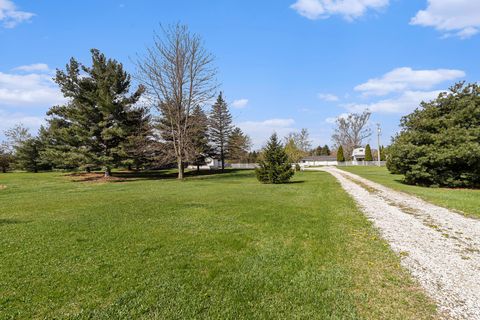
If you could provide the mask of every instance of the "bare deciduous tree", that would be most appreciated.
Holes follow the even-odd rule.
[[[332,139],[337,147],[342,146],[346,157],[351,157],[354,148],[362,146],[364,140],[371,136],[371,129],[366,127],[372,113],[367,110],[362,113],[352,113],[345,117],[341,117],[337,118],[336,123],[337,127],[335,129]]]
[[[215,80],[216,70],[213,66],[213,56],[207,52],[200,37],[190,32],[186,25],[177,24],[167,27],[161,27],[161,34],[155,33],[153,46],[147,49],[146,53],[137,59],[138,75],[139,79],[147,89],[161,115],[162,129],[168,138],[169,152],[178,164],[178,178],[182,180],[184,172],[184,164],[192,158],[194,150],[191,137],[192,131],[191,117],[194,107],[203,106],[214,97],[216,86]]]

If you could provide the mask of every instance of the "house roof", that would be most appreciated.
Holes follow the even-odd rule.
[[[309,156],[301,159],[303,161],[335,161],[337,160],[336,156]]]

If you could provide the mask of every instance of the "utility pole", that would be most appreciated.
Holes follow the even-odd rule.
[[[381,159],[380,144],[380,140],[381,130],[380,123],[377,123],[377,142],[378,146],[377,150],[378,156],[378,165],[380,168],[381,164]]]

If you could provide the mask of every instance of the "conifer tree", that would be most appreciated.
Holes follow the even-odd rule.
[[[328,146],[329,145],[324,145],[324,147],[322,149],[322,154],[320,155],[328,156],[332,153],[331,152]]]
[[[228,140],[227,149],[228,158],[232,160],[238,161],[242,162],[247,160],[249,150],[251,146],[251,141],[248,135],[244,134],[241,128],[235,127],[232,132]]]
[[[217,99],[212,108],[209,119],[210,134],[210,138],[215,149],[216,153],[220,158],[222,167],[222,171],[224,171],[226,154],[228,142],[228,140],[233,129],[232,122],[232,117],[228,109],[228,105],[223,98],[221,91]]]
[[[373,158],[371,148],[369,144],[367,144],[365,148],[365,161],[373,161]]]
[[[11,151],[9,149],[6,143],[1,143],[0,146],[0,168],[2,173],[6,173],[7,171],[10,167],[13,162],[13,155]]]
[[[192,143],[192,156],[191,163],[197,166],[197,171],[199,171],[199,167],[205,163],[206,158],[212,155],[213,151],[209,143],[208,126],[208,118],[204,111],[197,105],[193,110],[192,114],[190,118],[190,128]]]
[[[81,166],[85,167],[102,166],[104,170],[105,176],[109,176],[113,165],[121,163],[127,155],[125,145],[133,130],[132,128],[138,125],[133,119],[132,114],[136,111],[134,106],[144,91],[141,85],[133,94],[129,93],[131,85],[131,77],[123,68],[122,64],[112,59],[108,59],[96,49],[92,49],[92,66],[88,67],[81,64],[72,58],[64,71],[58,69],[55,79],[65,97],[70,100],[64,105],[52,107],[47,114],[51,117],[48,121],[50,126],[48,136],[51,143],[45,153],[50,159],[58,161],[66,166]]]
[[[42,148],[41,142],[38,137],[31,137],[24,141],[19,145],[15,149],[15,153],[16,167],[23,170],[37,173],[42,166],[42,161],[40,156],[40,152]]]
[[[337,151],[337,161],[340,162],[345,162],[344,152],[343,151],[343,147],[340,145]]]
[[[256,175],[258,180],[263,183],[270,184],[276,184],[287,183],[291,179],[294,174],[294,171],[291,166],[290,162],[282,144],[280,143],[276,134],[273,134],[267,144],[263,152],[262,160],[259,162],[259,166],[256,170]]]

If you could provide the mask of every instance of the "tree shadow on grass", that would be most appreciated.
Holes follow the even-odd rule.
[[[120,183],[149,180],[173,180],[177,179],[178,174],[176,171],[168,170],[161,170],[155,171],[120,171],[112,172],[112,176],[107,178],[104,177],[103,173],[99,172],[85,173],[72,173],[65,175],[72,178],[70,179],[75,182],[94,182],[103,183],[107,182]],[[227,169],[223,172],[220,170],[214,170],[186,171],[184,175],[185,179],[188,180],[192,178],[204,179],[211,178],[220,179],[229,177],[241,171],[246,174],[235,175],[235,178],[251,177],[253,175],[253,171],[240,169]]]
[[[14,219],[0,219],[0,227],[6,225],[17,224],[28,223],[29,221]]]

